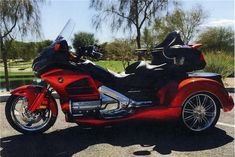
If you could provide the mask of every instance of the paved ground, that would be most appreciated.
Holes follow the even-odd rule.
[[[0,103],[1,127],[1,156],[6,157],[22,156],[25,157],[42,157],[49,156],[68,157],[72,156],[91,157],[117,157],[140,156],[159,156],[163,155],[168,156],[196,156],[205,157],[203,156],[219,157],[224,156],[231,157],[235,156],[234,147],[234,111],[227,113],[221,113],[221,116],[215,128],[208,133],[199,135],[193,135],[181,133],[178,128],[174,123],[155,123],[157,122],[146,124],[126,124],[109,128],[87,129],[83,129],[74,124],[66,123],[64,120],[63,113],[61,113],[55,125],[43,135],[26,136],[19,133],[12,129],[6,121],[4,111],[5,103]]]

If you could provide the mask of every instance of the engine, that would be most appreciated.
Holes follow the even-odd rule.
[[[74,117],[97,117],[98,116],[105,119],[109,119],[128,116],[129,114],[130,109],[134,107],[138,108],[139,107],[152,105],[152,101],[139,101],[137,102],[130,99],[122,94],[107,87],[103,86],[102,85],[99,89],[100,95],[100,99],[98,100],[84,101],[70,101],[70,114]]]

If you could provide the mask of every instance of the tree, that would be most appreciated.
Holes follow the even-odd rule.
[[[22,37],[26,36],[28,32],[39,34],[40,32],[40,18],[39,16],[40,12],[38,4],[38,3],[42,1],[32,0],[1,0],[0,3],[0,36],[1,50],[4,66],[4,70],[6,85],[7,90],[9,91],[8,69],[7,64],[7,48],[4,44],[8,39],[8,41],[13,39],[13,34],[18,35],[20,34]]]
[[[145,28],[144,27],[143,35],[142,39],[145,47],[149,50],[151,50],[153,48],[154,40],[154,36],[151,29]]]
[[[35,58],[35,55],[36,57],[38,53],[42,51],[42,49],[50,45],[53,42],[50,40],[45,40],[38,42],[25,42],[14,40],[10,41],[5,41],[4,45],[6,48],[7,49],[8,59],[22,59],[26,61]]]
[[[43,49],[44,48],[52,44],[53,41],[51,40],[42,40],[44,41],[37,42],[36,45],[37,49],[37,53],[40,53]]]
[[[94,35],[95,34],[84,32],[78,32],[80,33],[76,33],[74,36],[73,41],[73,46],[77,53],[79,51],[79,47],[85,46],[94,45],[96,41]]]
[[[194,7],[189,11],[185,11],[182,9],[178,7],[170,14],[167,16],[156,21],[154,25],[154,29],[156,30],[158,39],[163,40],[167,34],[171,32],[176,30],[180,32],[182,39],[187,45],[191,39],[192,40],[196,33],[198,33],[200,26],[203,22],[207,16],[205,12],[200,5],[198,5]]]
[[[203,44],[203,49],[207,50],[208,51],[218,51],[233,52],[234,50],[234,32],[232,28],[230,27],[212,27],[208,28],[203,32],[199,35],[198,40],[199,42]]]
[[[90,7],[95,9],[98,13],[94,16],[93,23],[94,25],[97,29],[101,27],[102,23],[109,22],[110,26],[111,26],[112,30],[118,30],[122,28],[125,32],[128,28],[131,32],[134,27],[136,34],[136,43],[138,48],[141,48],[141,29],[143,28],[144,24],[150,24],[153,19],[157,17],[159,11],[164,10],[168,4],[168,0],[113,0],[109,1],[99,0],[91,0],[91,2]],[[138,60],[140,60],[142,56],[138,56]]]
[[[124,70],[129,64],[131,59],[134,58],[133,53],[130,52],[134,52],[134,51],[136,47],[134,43],[133,45],[133,41],[125,39],[115,39],[114,41],[105,45],[105,57],[110,60],[121,60]]]

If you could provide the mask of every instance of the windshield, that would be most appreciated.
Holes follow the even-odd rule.
[[[62,30],[53,43],[58,42],[56,41],[62,40],[62,39],[67,41],[68,42],[75,26],[75,22],[71,19],[69,19],[67,23],[65,25]]]

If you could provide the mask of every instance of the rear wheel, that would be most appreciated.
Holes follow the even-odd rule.
[[[6,104],[5,111],[6,116],[7,120],[12,127],[18,131],[25,134],[29,134],[42,133],[50,128],[55,122],[57,118],[58,117],[53,115],[49,108],[41,109],[34,112],[30,112],[28,109],[28,102],[26,97],[18,96],[14,96],[12,95],[8,100]],[[51,100],[55,101],[53,98]]]
[[[215,126],[219,118],[220,112],[220,106],[215,96],[209,93],[205,92],[201,92],[193,95],[188,98],[184,104],[182,110],[181,118],[183,126],[189,131],[194,132],[202,132],[206,131]]]

